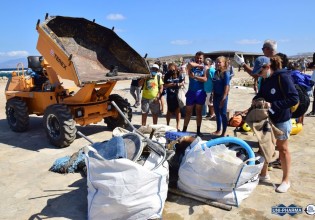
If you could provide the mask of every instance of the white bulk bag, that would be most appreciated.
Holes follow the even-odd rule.
[[[187,148],[179,169],[179,174],[178,187],[185,192],[205,198],[211,199],[223,203],[237,206],[246,198],[247,198],[257,185],[259,181],[258,175],[262,168],[264,162],[262,158],[260,158],[257,165],[248,165],[237,158],[231,156],[230,150],[223,145],[212,146],[211,148],[206,147],[201,140],[197,144],[190,148]],[[259,158],[255,158],[256,161]]]
[[[107,160],[103,158],[90,146],[85,147],[87,173],[88,197],[88,219],[141,219],[146,220],[152,218],[161,218],[163,209],[167,195],[168,187],[167,181],[168,173],[168,164],[166,161],[159,167],[153,171],[146,167],[146,163],[142,166],[128,159],[123,158],[119,159]]]

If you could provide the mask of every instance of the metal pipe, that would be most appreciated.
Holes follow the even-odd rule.
[[[84,138],[85,139],[92,144],[94,144],[94,142],[86,136],[79,131],[77,131],[77,134]]]
[[[189,194],[180,190],[172,188],[169,188],[168,191],[176,195],[182,196],[188,198],[193,199],[197,201],[202,202],[208,205],[225,210],[230,211],[232,210],[232,206],[221,203],[208,199],[200,197],[195,195]]]

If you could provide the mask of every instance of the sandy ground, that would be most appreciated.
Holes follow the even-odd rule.
[[[70,155],[89,143],[85,140],[79,137],[67,148],[59,149],[50,144],[46,138],[42,125],[42,117],[31,116],[29,131],[22,133],[15,133],[10,130],[6,120],[5,111],[5,102],[4,89],[6,84],[2,82],[0,86],[0,143],[0,168],[1,172],[0,185],[1,198],[0,203],[0,219],[87,219],[87,195],[86,178],[78,173],[64,175],[47,171],[57,158]],[[315,178],[314,170],[315,164],[315,140],[314,133],[315,117],[305,117],[303,130],[299,134],[291,137],[290,142],[290,149],[292,154],[291,187],[290,192],[283,194],[276,193],[272,184],[260,184],[248,198],[243,201],[240,207],[235,207],[230,211],[226,211],[203,204],[193,200],[169,194],[163,213],[163,219],[277,219],[290,218],[289,214],[282,217],[271,214],[271,207],[281,204],[288,206],[292,204],[305,208],[308,204],[315,204],[314,182]],[[230,92],[228,108],[237,111],[248,108],[254,93],[252,88],[232,87]],[[77,126],[79,130],[95,142],[110,139],[111,133],[102,122],[97,124],[84,127]],[[126,97],[134,104],[129,93],[130,81],[120,81],[115,88],[115,92]],[[215,130],[215,121],[203,120],[202,125],[202,131],[205,135],[204,140],[211,138],[209,134]],[[251,132],[245,133],[236,132],[238,137],[246,141],[253,147],[257,146],[257,141]],[[282,173],[280,169],[275,169],[269,173],[273,183],[277,185],[281,182]],[[141,115],[138,108],[134,113],[132,121],[134,125],[140,125]],[[195,118],[189,124],[188,131],[195,132],[196,128]],[[315,218],[304,213],[293,217],[298,219]],[[233,136],[233,127],[228,127],[228,135]],[[246,77],[246,73],[236,73],[236,77]],[[159,118],[159,123],[165,123],[165,115]],[[171,119],[171,125],[175,127],[175,119]],[[152,123],[152,118],[148,117],[148,123]],[[182,118],[181,127],[183,122]]]

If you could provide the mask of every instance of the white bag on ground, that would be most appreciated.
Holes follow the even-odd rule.
[[[146,165],[142,166],[128,159],[120,159],[106,160],[96,153],[92,152],[94,149],[89,146],[86,155],[87,174],[88,196],[88,219],[142,219],[159,218],[161,217],[167,195],[168,187],[167,181],[168,171],[168,163],[164,161],[163,165],[152,171]]]
[[[263,163],[263,158],[261,158],[258,165],[249,165],[234,156],[234,157],[230,154],[234,153],[223,145],[219,145],[208,148],[202,144],[206,142],[199,141],[196,145],[192,145],[192,148],[187,148],[179,169],[179,174],[178,187],[185,192],[202,197],[211,199],[223,203],[237,206],[246,198],[247,198],[257,185],[259,181],[258,175],[262,169]]]

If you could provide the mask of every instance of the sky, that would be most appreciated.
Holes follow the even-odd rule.
[[[219,1],[203,0],[199,1],[173,0],[90,0],[86,1],[74,0],[47,0],[43,1],[27,0],[6,0],[0,2],[0,62],[25,57],[29,55],[39,55],[36,46],[38,34],[35,28],[38,19],[43,21],[46,13],[55,17],[55,15],[86,18],[108,28],[114,27],[117,34],[142,56],[146,54],[151,58],[180,54],[194,54],[198,51],[208,52],[224,50],[232,50],[248,52],[260,52],[264,40],[271,39],[278,41],[278,51],[284,53],[289,56],[307,52],[315,52],[315,39],[314,16],[315,0],[302,0],[298,1],[288,0],[266,0],[262,1],[250,0],[231,0]]]

